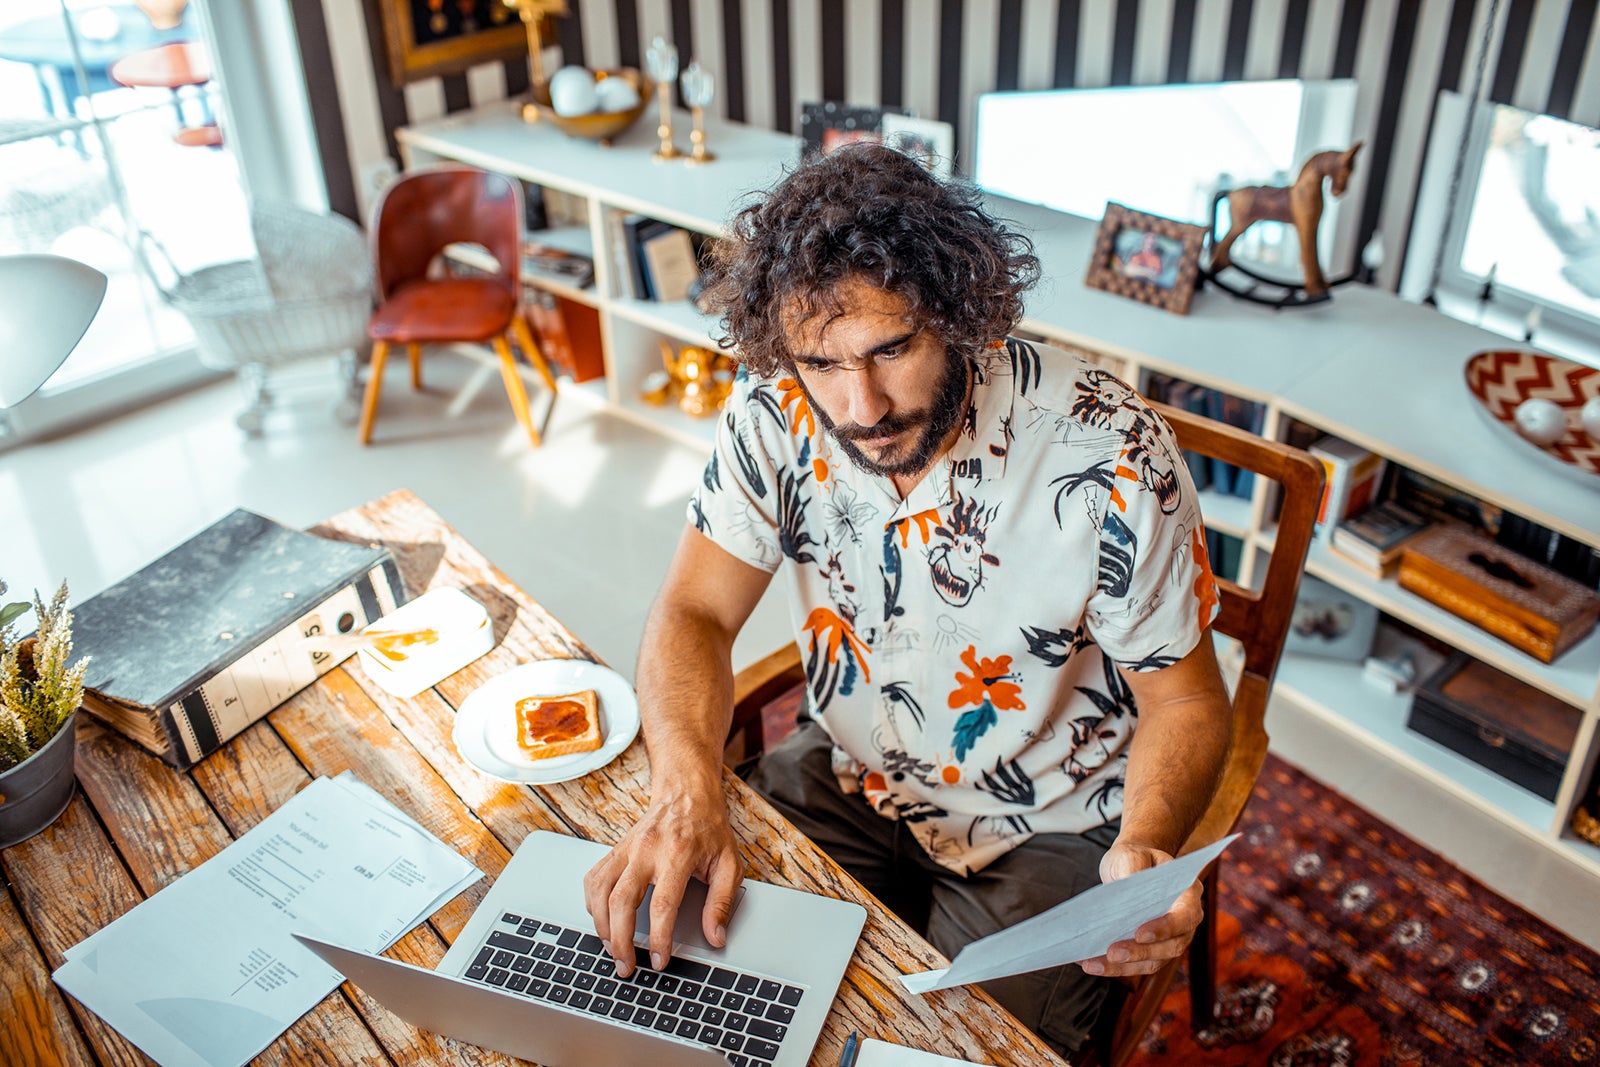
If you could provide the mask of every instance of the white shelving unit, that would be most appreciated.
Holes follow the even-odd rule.
[[[1014,201],[991,197],[990,210],[1033,238],[1045,278],[1030,299],[1025,331],[1090,352],[1140,387],[1153,372],[1211,387],[1264,405],[1264,435],[1281,439],[1290,418],[1348,440],[1591,546],[1600,546],[1600,480],[1557,472],[1528,446],[1488,426],[1463,383],[1464,364],[1474,352],[1507,346],[1505,338],[1364,286],[1339,288],[1333,302],[1313,308],[1280,312],[1203,292],[1184,318],[1087,287],[1082,282],[1098,223]],[[708,449],[717,424],[639,400],[643,377],[661,367],[661,342],[709,345],[717,324],[685,303],[662,304],[625,297],[613,236],[616,214],[642,213],[703,234],[718,235],[749,193],[771,186],[798,158],[799,142],[786,135],[708,120],[708,145],[719,158],[700,167],[653,161],[654,123],[644,119],[609,149],[520,121],[514,104],[503,104],[399,131],[411,167],[452,159],[495,169],[584,199],[589,219],[574,237],[596,260],[596,286],[580,291],[536,278],[536,283],[598,308],[606,363],[605,400],[613,412],[692,445]],[[1307,570],[1412,626],[1580,709],[1581,728],[1555,802],[1539,798],[1406,728],[1409,696],[1391,696],[1363,680],[1359,664],[1286,655],[1275,692],[1276,712],[1310,716],[1341,731],[1392,765],[1463,800],[1593,875],[1600,885],[1600,849],[1573,838],[1566,823],[1596,764],[1600,735],[1600,631],[1548,666],[1384,579],[1376,579],[1343,562],[1320,541],[1313,546]],[[1241,578],[1247,582],[1273,547],[1272,489],[1260,478],[1251,500],[1205,491],[1201,503],[1211,528],[1244,541]]]

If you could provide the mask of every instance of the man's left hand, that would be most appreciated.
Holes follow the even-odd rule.
[[[1168,912],[1141,925],[1132,939],[1113,943],[1105,955],[1084,961],[1080,965],[1085,972],[1093,975],[1126,976],[1149,974],[1185,952],[1202,917],[1201,886],[1198,880],[1182,894]],[[1102,857],[1100,868],[1101,882],[1110,882],[1174,859],[1172,855],[1157,849],[1117,842]]]

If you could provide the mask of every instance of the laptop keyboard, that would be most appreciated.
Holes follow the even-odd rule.
[[[502,914],[463,977],[523,996],[559,1004],[636,1027],[674,1035],[720,1051],[734,1067],[771,1067],[805,990],[760,976],[674,956],[663,971],[638,964],[628,979],[620,979],[598,936],[513,912]]]

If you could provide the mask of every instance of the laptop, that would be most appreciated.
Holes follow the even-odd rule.
[[[582,875],[609,851],[604,845],[545,831],[534,831],[524,840],[435,971],[297,934],[298,940],[390,1011],[413,1026],[552,1067],[638,1067],[806,1067],[864,923],[866,910],[858,904],[746,879],[720,950],[709,947],[700,931],[704,886],[692,879],[674,931],[673,957],[661,972],[639,964],[627,980],[618,979],[583,903]],[[646,943],[647,905],[641,907],[636,944]]]

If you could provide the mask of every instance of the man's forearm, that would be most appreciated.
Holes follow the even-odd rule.
[[[732,715],[733,678],[731,652],[733,638],[712,618],[660,601],[651,610],[642,644],[637,678],[644,734],[652,771],[652,791],[659,799],[683,794],[699,797],[720,796],[722,754]]]
[[[1232,708],[1207,636],[1196,649],[1177,664],[1145,676],[1126,674],[1140,708],[1139,722],[1133,736],[1125,782],[1121,838],[1175,855],[1204,813],[1225,767],[1232,731]]]
[[[1216,788],[1225,765],[1231,733],[1231,708],[1197,698],[1190,706],[1167,707],[1149,723],[1142,718],[1133,740],[1126,777],[1121,837],[1175,855],[1202,816]]]

